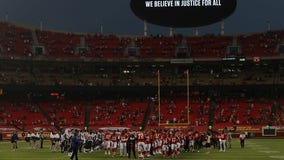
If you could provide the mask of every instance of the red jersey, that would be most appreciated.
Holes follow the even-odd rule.
[[[200,137],[200,135],[197,131],[194,135],[194,139],[199,139]]]
[[[192,135],[193,134],[188,134],[187,136],[190,141],[192,141],[194,139]]]
[[[181,144],[184,140],[184,136],[185,137],[183,133],[180,133],[178,137],[180,143],[181,141]]]
[[[220,139],[222,140],[226,140],[227,139],[227,135],[225,133],[221,133],[223,134],[220,134]]]
[[[110,141],[111,138],[111,134],[107,132],[106,132],[104,137],[105,141]]]
[[[120,140],[122,143],[126,143],[127,141],[128,136],[124,133],[120,135]]]
[[[164,145],[168,145],[169,144],[169,140],[165,135],[162,139],[163,146]]]
[[[154,138],[155,140],[159,140],[160,138],[160,134],[159,133],[155,133]]]
[[[218,140],[219,139],[219,135],[218,134],[214,134],[213,136],[214,140]]]
[[[145,136],[143,132],[138,132],[137,135],[138,142],[144,142],[145,138]]]
[[[111,137],[111,141],[113,142],[117,142],[118,140],[117,136],[115,135],[117,134],[112,134]]]
[[[185,139],[185,135],[182,133],[180,133],[180,137],[181,139]]]
[[[146,135],[145,138],[145,144],[151,144],[151,136],[150,135]]]
[[[170,138],[172,144],[177,144],[178,140],[176,136],[174,135],[173,134]]]

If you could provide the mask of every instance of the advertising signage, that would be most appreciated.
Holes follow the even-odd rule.
[[[235,11],[237,4],[237,0],[131,0],[130,5],[132,10],[135,15],[141,19],[153,24],[177,28],[194,27],[209,25],[220,21],[230,16]]]

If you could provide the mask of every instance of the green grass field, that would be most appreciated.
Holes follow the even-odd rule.
[[[232,149],[229,149],[225,152],[220,152],[217,150],[212,149],[210,154],[206,154],[204,149],[197,153],[183,153],[176,159],[203,160],[255,160],[282,159],[284,160],[284,148],[283,150],[284,143],[284,139],[247,139],[246,144],[244,149],[240,148],[239,142],[237,139],[233,141]],[[69,160],[69,158],[66,154],[58,153],[54,153],[50,152],[49,147],[49,141],[45,141],[44,149],[40,150],[36,150],[30,149],[28,145],[24,142],[19,142],[18,148],[15,152],[11,150],[11,144],[8,142],[0,142],[0,160]],[[107,156],[105,156],[103,151],[96,151],[92,153],[83,153],[79,154],[79,160],[97,160],[112,159],[123,160],[128,158],[120,158],[118,157],[114,158]],[[160,155],[149,158],[152,159],[163,159]]]

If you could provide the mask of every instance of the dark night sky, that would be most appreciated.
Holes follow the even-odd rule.
[[[5,15],[8,15],[10,21],[31,25],[39,26],[40,21],[43,21],[43,27],[47,29],[53,29],[62,31],[95,33],[100,32],[100,25],[102,24],[104,29],[104,33],[111,33],[121,35],[139,35],[143,34],[143,21],[137,18],[132,12],[129,5],[130,0],[0,0],[0,18],[4,19]],[[284,28],[284,0],[238,0],[238,7],[233,15],[226,19],[225,24],[226,27],[225,32],[228,34],[232,34],[256,32],[261,32],[267,30],[267,21],[270,21],[272,30],[279,30]],[[211,33],[219,33],[219,29],[220,23],[200,28],[200,34]],[[149,25],[149,34],[168,34],[168,28],[153,25]],[[181,33],[187,35],[193,35],[193,29],[189,28],[187,29],[177,29],[177,33]]]

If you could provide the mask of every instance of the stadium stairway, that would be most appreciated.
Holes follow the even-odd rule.
[[[209,116],[208,123],[208,127],[211,126],[212,128],[214,121],[214,116],[215,108],[215,104],[214,100],[212,100],[210,101]]]
[[[276,121],[276,115],[275,117],[277,108],[279,108],[279,104],[280,106],[279,102],[274,101],[272,107],[271,106],[271,111],[269,119],[268,125],[271,126],[274,124],[272,123]]]
[[[41,107],[38,103],[35,105],[39,110],[41,114],[42,112],[42,114],[48,121],[50,125],[53,121],[52,120],[48,115]],[[54,127],[58,130],[60,130],[60,127],[55,123],[54,122]]]
[[[148,123],[148,120],[151,113],[152,112],[153,100],[149,99],[149,101],[146,112],[145,113],[141,128],[143,131],[145,129]]]
[[[31,33],[32,33],[32,37],[34,44],[35,45],[39,45],[39,43],[37,35],[35,30],[32,30]]]
[[[90,104],[89,101],[86,105],[85,112],[85,117],[84,124],[85,128],[89,128],[90,118]]]

